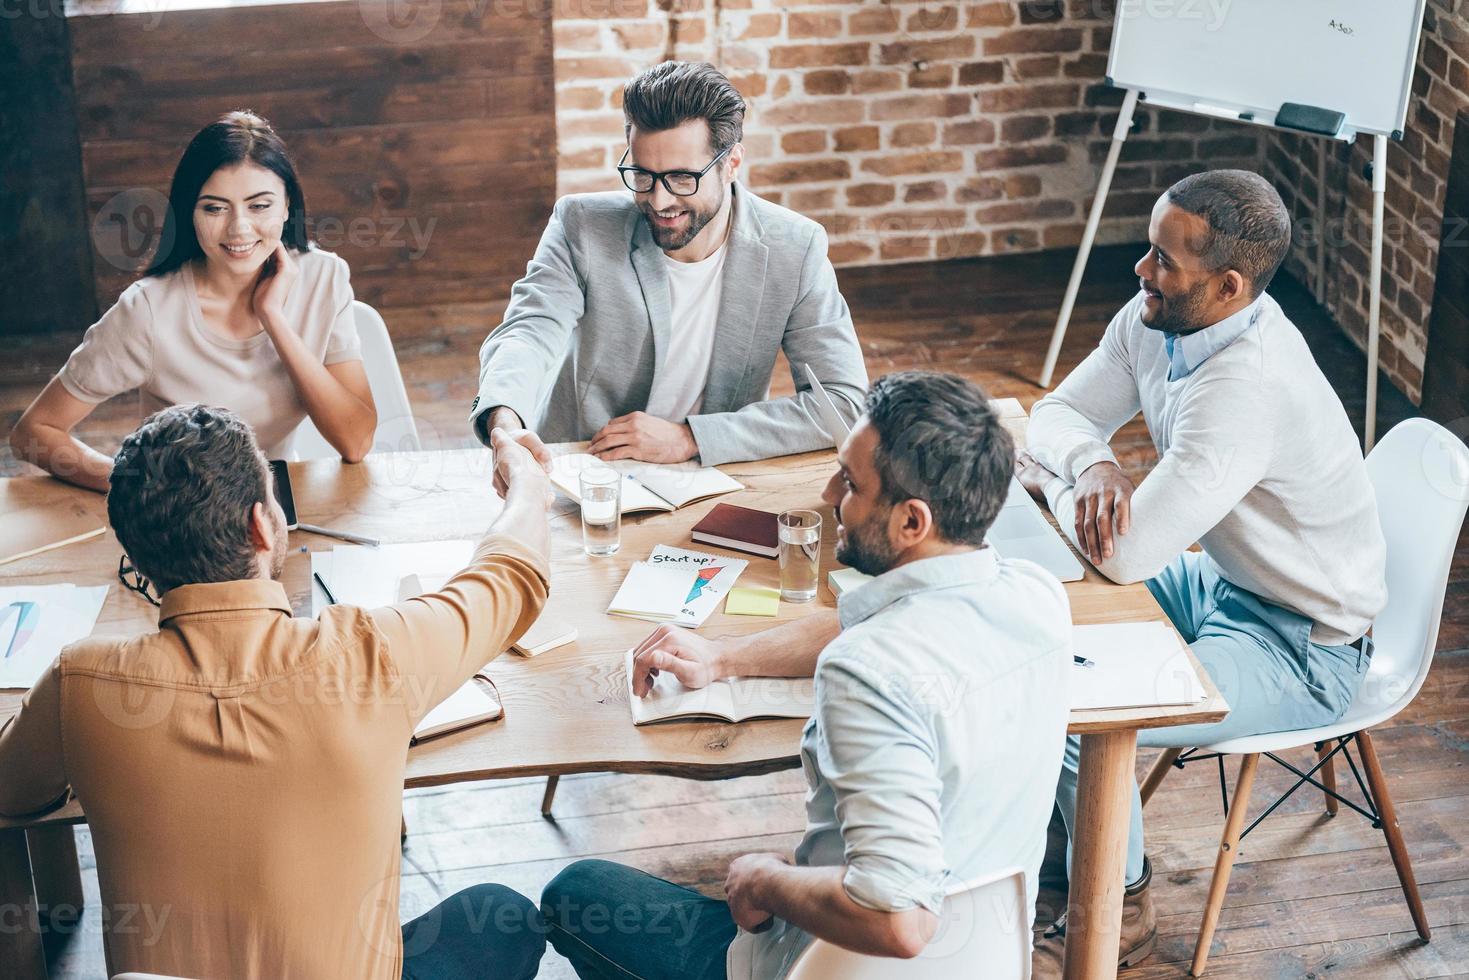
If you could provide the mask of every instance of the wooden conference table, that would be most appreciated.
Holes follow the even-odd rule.
[[[611,558],[588,559],[582,552],[576,507],[560,498],[552,513],[552,587],[548,613],[578,629],[579,640],[531,660],[503,655],[489,667],[507,707],[504,721],[433,740],[410,751],[406,786],[418,787],[484,779],[608,771],[722,779],[798,767],[801,722],[786,720],[738,724],[678,723],[635,729],[630,718],[622,654],[652,629],[648,623],[604,615],[604,610],[629,567],[658,544],[691,547],[688,530],[712,505],[695,504],[671,514],[633,515],[624,520],[622,550]],[[1195,707],[1072,712],[1070,731],[1082,735],[1077,837],[1073,862],[1065,976],[1071,980],[1115,977],[1136,733],[1139,729],[1219,720],[1229,709],[1201,669],[1210,698]],[[297,507],[304,520],[394,542],[478,536],[501,506],[491,488],[490,453],[479,449],[375,456],[356,466],[325,459],[291,465]],[[83,904],[72,825],[85,819],[76,801],[41,819],[0,822],[0,909],[27,909],[28,924],[35,926],[36,911]],[[829,451],[721,467],[748,488],[722,499],[765,510],[812,507],[824,513],[822,583],[818,600],[802,605],[781,603],[778,619],[712,615],[702,629],[707,636],[734,635],[835,606],[824,576],[834,566],[832,514],[819,497],[834,467],[834,453]],[[121,550],[112,532],[93,539],[0,567],[0,585],[58,583],[113,584],[96,631],[134,633],[156,629],[156,609],[118,585],[114,576]],[[1088,567],[1087,578],[1067,586],[1075,623],[1083,624],[1166,619],[1144,585],[1113,585]],[[44,505],[82,509],[105,523],[104,499],[44,477],[0,479],[0,516]],[[15,977],[46,976],[38,931],[3,921],[0,930],[0,962],[16,964]],[[297,551],[289,558],[283,579],[298,614],[310,614],[309,558]],[[779,586],[775,561],[751,557],[739,584]],[[330,539],[293,531],[291,547],[332,548]],[[22,692],[0,692],[0,721],[17,710]],[[1023,439],[1025,417],[1011,401],[1011,430]]]

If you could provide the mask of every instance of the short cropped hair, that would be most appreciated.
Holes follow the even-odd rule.
[[[1166,192],[1168,200],[1183,211],[1203,218],[1209,227],[1205,239],[1195,251],[1212,272],[1233,268],[1249,282],[1252,298],[1257,297],[1266,289],[1286,257],[1291,243],[1291,218],[1275,188],[1264,178],[1253,172],[1241,170],[1214,170],[1191,175],[1177,182]]]
[[[889,504],[917,498],[927,503],[940,536],[948,542],[980,546],[1005,501],[1014,468],[1014,443],[981,388],[959,376],[927,372],[898,372],[876,380],[866,399],[866,417],[879,438],[873,461],[881,477],[882,495]]]
[[[267,471],[250,426],[230,411],[195,404],[172,406],[154,414],[124,440],[115,457],[107,503],[111,526],[136,570],[162,592],[180,585],[250,579],[257,575],[256,553],[249,535],[250,512],[256,502],[265,503],[269,489]]]
[[[649,68],[626,83],[623,94],[625,133],[629,135],[633,125],[644,131],[663,131],[675,128],[692,119],[704,119],[708,126],[711,152],[719,153],[741,141],[746,104],[727,77],[711,64],[674,61],[666,61]]]

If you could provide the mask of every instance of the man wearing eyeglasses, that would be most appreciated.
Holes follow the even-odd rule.
[[[849,423],[857,417],[867,381],[861,349],[827,254],[827,235],[818,223],[759,198],[738,183],[745,103],[726,77],[710,65],[665,61],[626,83],[623,100],[628,146],[618,165],[627,192],[569,195],[558,202],[525,276],[515,285],[503,321],[480,348],[480,390],[471,408],[471,423],[482,442],[495,427],[514,430],[544,463],[550,460],[540,442],[591,440],[590,451],[603,458],[672,463],[698,457],[706,466],[831,447],[802,367],[809,365]],[[794,397],[769,398],[770,381],[779,351],[785,354],[797,389]]]

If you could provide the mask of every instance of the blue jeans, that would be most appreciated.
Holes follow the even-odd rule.
[[[599,860],[582,860],[566,868],[551,881],[542,893],[542,914],[548,926],[550,944],[571,962],[581,980],[726,980],[726,954],[738,930],[725,903],[622,865]]]
[[[1186,552],[1146,585],[1232,708],[1221,722],[1139,731],[1139,747],[1187,748],[1255,734],[1311,728],[1337,721],[1347,711],[1366,673],[1372,649],[1370,637],[1357,644],[1327,647],[1310,642],[1311,620],[1267,602],[1221,578],[1213,561],[1201,552]],[[1058,806],[1070,837],[1074,840],[1080,739],[1072,735],[1067,742],[1057,794]],[[1140,798],[1134,786],[1125,882],[1137,882],[1144,870],[1144,841]]]
[[[403,980],[450,980],[455,977],[470,980],[529,980],[535,976],[546,946],[545,929],[538,911],[530,900],[508,888],[494,884],[479,884],[459,892],[402,927],[404,949]]]

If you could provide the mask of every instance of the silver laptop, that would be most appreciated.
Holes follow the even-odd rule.
[[[817,408],[818,420],[832,442],[834,447],[839,449],[852,430],[836,407],[834,402],[811,368],[809,364],[802,364],[803,370],[815,396]]]

